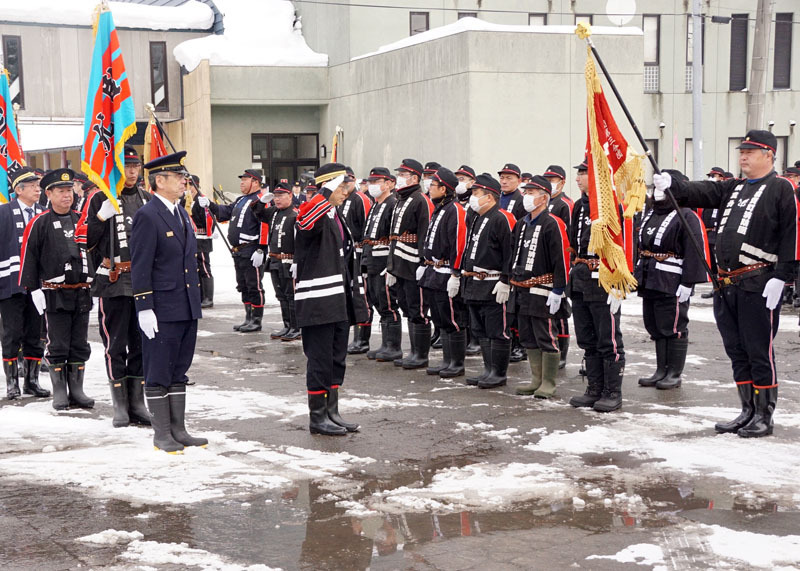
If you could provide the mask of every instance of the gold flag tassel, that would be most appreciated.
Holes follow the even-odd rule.
[[[635,214],[643,209],[646,196],[646,187],[644,177],[644,165],[643,161],[646,155],[640,155],[632,152],[628,146],[628,158],[618,170],[615,176],[615,185],[622,195],[623,199],[624,211],[624,217],[628,219],[632,218]]]

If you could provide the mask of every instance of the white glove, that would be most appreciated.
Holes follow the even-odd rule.
[[[559,310],[562,300],[562,296],[551,291],[548,295],[547,299],[546,304],[549,308],[550,315],[554,315]]]
[[[613,290],[609,295],[607,299],[607,303],[610,307],[610,312],[615,315],[619,310],[621,306],[622,301],[621,294]]]
[[[785,282],[776,278],[771,278],[766,284],[762,294],[762,297],[766,298],[766,307],[771,310],[775,309],[779,304],[783,295],[783,293]]]
[[[42,289],[38,289],[31,292],[31,297],[35,307],[40,315],[44,315],[43,314],[46,308],[46,300],[45,295]]]
[[[201,196],[197,198],[197,202],[200,207],[202,208],[206,208],[210,205],[210,200],[206,197],[205,196]]]
[[[295,279],[297,278],[297,265],[296,263],[292,263],[290,266],[290,273],[294,280]]]
[[[387,287],[391,287],[395,285],[397,280],[395,276],[387,272],[386,275],[386,285]]]
[[[655,201],[663,201],[666,195],[665,191],[671,187],[672,181],[671,175],[668,173],[662,173],[660,174],[653,174],[653,180],[654,188],[653,197]]]
[[[138,311],[138,321],[140,329],[148,339],[153,339],[158,331],[158,327],[156,315],[152,309]]]
[[[426,266],[422,265],[421,265],[417,268],[416,273],[416,281],[419,282],[422,278],[425,272]]]
[[[105,199],[97,213],[97,218],[101,220],[101,221],[105,221],[116,215],[117,211],[114,206],[109,199]]]
[[[459,277],[454,275],[451,275],[447,283],[447,292],[449,297],[453,298],[457,296],[460,290],[461,281]]]
[[[495,296],[496,303],[503,304],[507,302],[509,298],[510,286],[500,281],[498,282],[493,289],[492,292]]]
[[[344,181],[345,177],[344,175],[341,175],[336,178],[329,181],[323,185],[323,187],[332,191],[337,189]]]
[[[257,268],[261,267],[264,261],[264,252],[260,249],[256,249],[252,254],[250,259],[253,267]]]
[[[681,284],[678,288],[675,294],[678,298],[679,303],[683,303],[689,300],[692,293],[692,289]]]
[[[273,199],[275,195],[267,190],[266,190],[261,193],[259,198],[260,202],[266,204],[270,203]]]

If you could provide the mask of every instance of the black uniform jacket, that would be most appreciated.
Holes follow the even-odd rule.
[[[568,230],[571,222],[572,213],[574,206],[574,201],[570,198],[562,191],[556,196],[551,199],[548,208],[549,212],[553,215],[561,219],[565,224]]]
[[[420,286],[438,290],[445,291],[450,277],[454,272],[453,268],[460,267],[465,249],[468,229],[466,211],[462,205],[452,197],[444,197],[435,207],[427,232],[424,249],[424,258],[426,263],[426,269],[420,282]]]
[[[240,196],[236,201],[229,205],[210,203],[209,207],[219,222],[229,221],[228,234],[228,241],[234,249],[234,255],[249,258],[257,248],[266,249],[268,242],[268,225],[258,220],[250,207],[252,201],[259,201],[260,193],[254,193]]]
[[[508,284],[513,254],[512,238],[516,220],[512,214],[502,209],[497,204],[483,214],[475,216],[469,229],[466,249],[458,270],[499,275],[488,276],[481,280],[477,277],[465,277],[462,286],[462,296],[465,301],[494,301],[495,297],[492,292],[498,281]]]
[[[347,225],[355,244],[355,249],[357,254],[362,254],[362,242],[364,235],[367,219],[372,206],[372,202],[369,197],[362,192],[355,190],[350,195],[338,209],[340,217]]]
[[[294,261],[295,235],[295,224],[298,210],[291,205],[283,210],[279,209],[273,205],[267,205],[259,201],[253,201],[252,206],[255,215],[259,221],[268,225],[268,244],[269,254],[275,254],[280,256],[269,256],[267,267],[268,271],[277,271],[280,277],[285,279],[291,278],[290,267]]]
[[[363,239],[375,241],[385,241],[385,244],[363,244],[363,250],[361,264],[368,274],[375,275],[382,273],[386,268],[390,249],[388,242],[393,211],[398,198],[392,192],[383,202],[374,204],[369,213]]]
[[[19,285],[19,278],[21,247],[25,230],[24,205],[15,199],[0,206],[0,299],[6,299],[16,294],[24,293],[25,289]],[[31,207],[34,211],[34,216],[42,213],[43,209],[39,203],[34,203]]]
[[[395,206],[391,222],[390,249],[387,264],[387,271],[396,277],[408,280],[416,280],[416,269],[422,261],[425,237],[430,218],[433,211],[433,204],[427,196],[421,192],[419,185],[411,185],[397,191],[398,201]],[[414,241],[408,242],[397,238],[404,236],[416,236]]]
[[[507,195],[501,195],[501,205],[504,198],[510,196],[510,198],[504,209],[510,213],[518,220],[527,215],[523,202],[523,196],[518,187],[517,189]]]
[[[195,227],[195,232],[197,239],[198,252],[209,252],[213,251],[213,243],[214,221],[212,215],[211,207],[202,208],[195,199],[192,204],[191,213],[191,217]]]

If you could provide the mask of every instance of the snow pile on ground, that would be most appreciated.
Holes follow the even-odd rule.
[[[264,565],[245,566],[232,563],[217,555],[201,549],[190,548],[184,543],[162,543],[154,541],[137,541],[130,542],[126,551],[118,557],[124,560],[133,561],[141,565],[176,565],[182,568],[195,568],[210,571],[268,571],[275,569]]]
[[[544,499],[549,500],[571,498],[577,489],[563,472],[554,468],[537,464],[510,463],[506,464],[479,463],[459,468],[449,468],[440,471],[433,476],[431,483],[423,487],[404,486],[391,490],[377,492],[364,500],[367,508],[392,513],[431,511],[445,513],[467,510],[480,511],[495,511],[516,503]]]
[[[772,569],[782,566],[796,570],[800,564],[800,535],[778,536],[761,534],[744,531],[736,531],[716,525],[698,525],[697,527],[709,535],[704,539],[711,547],[713,552],[719,556],[744,562],[751,566]]]
[[[328,56],[314,52],[307,44],[298,26],[295,26],[295,8],[289,0],[215,0],[215,4],[224,16],[224,34],[189,40],[177,45],[172,52],[176,60],[189,71],[194,70],[202,60],[209,60],[210,65],[227,66],[290,66],[323,67],[328,65]]]
[[[142,533],[138,531],[129,532],[125,531],[120,531],[113,529],[109,529],[104,531],[78,538],[75,540],[80,542],[104,545],[115,545],[121,543],[129,543],[135,540],[139,540],[144,537]]]
[[[127,2],[109,2],[115,25],[120,28],[141,28],[153,30],[209,30],[214,23],[214,13],[209,6],[195,0],[188,0],[179,6],[159,6]],[[100,0],[26,0],[22,2],[18,0],[0,0],[0,12],[4,21],[62,25],[74,25],[87,26],[92,24],[93,13]]]
[[[587,560],[600,559],[607,559],[623,563],[635,563],[641,565],[645,565],[654,566],[655,571],[666,570],[663,551],[661,547],[651,544],[634,544],[613,555],[592,555],[586,558]]]

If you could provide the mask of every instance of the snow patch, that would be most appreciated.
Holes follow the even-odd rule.
[[[109,545],[114,545],[122,543],[129,543],[135,540],[139,540],[144,537],[142,533],[138,531],[120,531],[113,529],[109,529],[104,531],[78,538],[75,541],[87,543]]]
[[[607,559],[623,563],[633,563],[641,565],[645,565],[654,566],[665,563],[663,549],[657,545],[643,543],[632,545],[613,555],[592,555],[587,557],[588,560],[597,559]],[[666,570],[666,567],[659,566],[655,568]]]
[[[800,563],[800,535],[776,536],[743,531],[736,531],[716,525],[701,525],[697,526],[709,534],[705,539],[711,547],[714,553],[720,556],[745,562],[749,565],[771,569],[779,565],[788,565],[794,568]]]
[[[124,553],[120,554],[118,558],[130,561],[134,561],[141,564],[160,565],[177,565],[185,567],[193,566],[203,570],[236,571],[267,571],[275,569],[261,564],[249,566],[235,564],[217,555],[201,549],[190,548],[186,543],[161,543],[154,541],[132,541]]]

